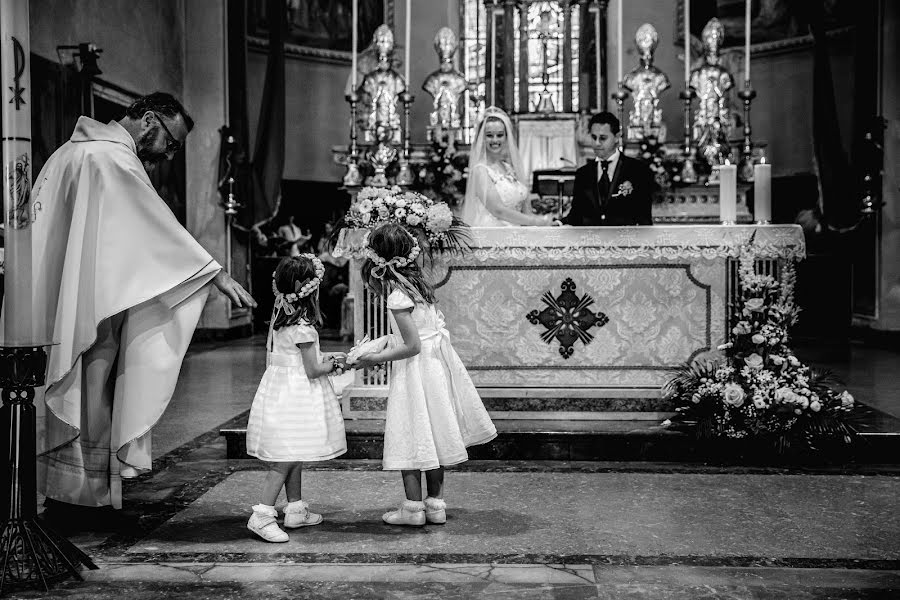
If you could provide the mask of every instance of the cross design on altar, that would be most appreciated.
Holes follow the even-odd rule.
[[[588,331],[594,326],[603,327],[610,319],[602,312],[593,313],[587,308],[595,302],[588,294],[578,297],[575,292],[576,286],[572,278],[566,278],[561,285],[562,293],[555,299],[550,291],[544,293],[541,300],[547,307],[540,311],[536,309],[528,313],[527,318],[532,324],[541,324],[547,329],[541,335],[541,339],[548,344],[555,338],[560,342],[559,353],[566,359],[570,358],[574,351],[573,344],[580,339],[585,346],[590,343],[594,336]]]

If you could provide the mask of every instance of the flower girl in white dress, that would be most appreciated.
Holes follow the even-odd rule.
[[[310,253],[281,260],[273,276],[273,289],[276,298],[267,343],[267,366],[252,404],[246,433],[247,453],[266,462],[269,470],[247,527],[268,542],[287,542],[289,537],[276,523],[275,501],[284,487],[288,502],[284,509],[284,527],[293,528],[320,524],[323,517],[309,511],[307,503],[301,499],[302,462],[328,460],[346,452],[345,430],[340,406],[328,375],[341,372],[343,353],[322,355],[315,326],[321,323],[317,290],[325,270],[320,260]]]
[[[399,525],[420,525],[446,522],[443,492],[444,467],[468,460],[467,447],[488,442],[496,436],[496,430],[461,360],[451,345],[442,314],[436,307],[433,288],[425,279],[416,261],[420,248],[415,237],[397,223],[387,223],[375,229],[368,236],[362,276],[369,288],[386,298],[392,334],[385,350],[361,356],[353,366],[362,367],[392,362],[384,439],[383,466],[384,470],[401,470],[407,500],[398,509],[382,516],[386,523]],[[425,473],[428,497],[422,502],[421,471]]]

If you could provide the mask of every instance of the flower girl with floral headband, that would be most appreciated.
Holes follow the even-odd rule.
[[[322,322],[317,291],[325,270],[322,262],[311,253],[282,259],[273,276],[273,290],[276,298],[267,343],[267,366],[253,401],[247,428],[247,453],[266,462],[269,469],[247,527],[267,542],[287,542],[289,537],[276,523],[275,503],[283,487],[288,501],[284,509],[284,527],[293,528],[316,525],[322,522],[322,515],[310,512],[301,495],[302,462],[331,459],[347,451],[345,430],[340,406],[328,375],[342,372],[344,355],[340,353],[324,355],[320,352],[316,326]]]
[[[386,299],[392,333],[384,349],[364,354],[352,362],[353,367],[369,367],[392,361],[384,438],[383,469],[401,471],[406,500],[397,510],[386,513],[382,518],[388,524],[421,526],[427,523],[445,523],[446,516],[443,492],[444,467],[468,460],[467,447],[488,442],[496,436],[496,430],[461,360],[451,345],[443,314],[436,308],[433,288],[426,280],[416,260],[420,253],[418,239],[399,223],[389,222],[378,226],[368,234],[364,243],[366,259],[362,267],[362,278],[368,287]],[[425,471],[427,495],[423,503],[421,473]]]

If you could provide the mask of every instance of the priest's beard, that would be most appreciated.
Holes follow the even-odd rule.
[[[159,133],[159,127],[153,127],[141,135],[137,143],[137,157],[141,160],[146,172],[150,175],[159,163],[167,159],[167,153],[154,150],[155,141]]]

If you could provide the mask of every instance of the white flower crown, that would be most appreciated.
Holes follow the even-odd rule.
[[[272,288],[275,295],[275,310],[282,309],[287,316],[292,315],[297,309],[292,305],[300,299],[310,295],[318,288],[324,275],[325,269],[323,264],[315,255],[306,253],[299,256],[308,259],[312,262],[315,272],[315,276],[301,286],[299,290],[287,294],[280,292],[277,288],[273,272]]]
[[[369,246],[369,236],[370,232],[367,231],[363,239],[364,255],[377,265],[371,271],[372,276],[378,279],[382,279],[387,269],[401,268],[414,262],[421,252],[421,249],[416,236],[405,230],[412,240],[413,244],[412,248],[407,256],[396,256],[388,260],[378,255],[376,251]]]

